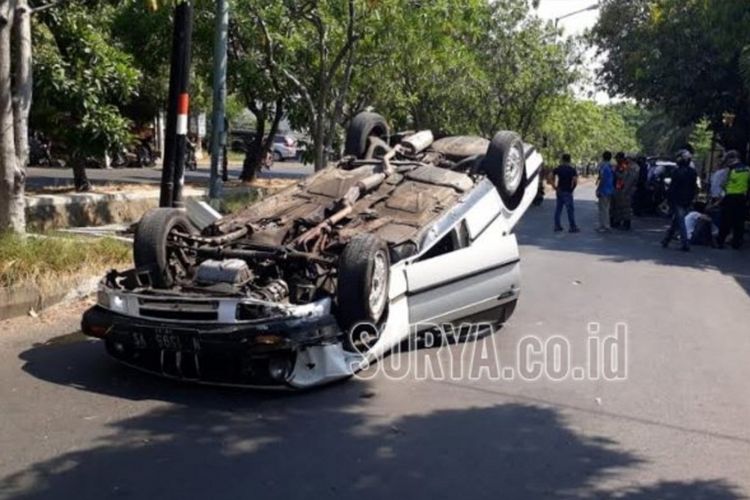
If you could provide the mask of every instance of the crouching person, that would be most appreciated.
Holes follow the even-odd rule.
[[[688,240],[690,245],[705,246],[716,247],[716,239],[719,229],[713,222],[711,217],[707,214],[705,204],[700,203],[696,203],[693,211],[689,212],[685,218],[685,222]]]

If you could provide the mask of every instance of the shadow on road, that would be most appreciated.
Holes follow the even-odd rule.
[[[602,235],[595,231],[596,202],[588,199],[576,200],[576,208],[579,225],[584,229],[581,233],[573,235],[566,233],[553,233],[553,222],[554,200],[547,198],[541,207],[532,207],[523,218],[521,224],[517,230],[519,243],[554,251],[588,254],[600,260],[613,262],[648,261],[661,265],[714,270],[733,277],[746,293],[750,296],[750,251],[746,248],[740,251],[728,248],[723,250],[714,249],[707,247],[692,247],[692,252],[684,253],[678,250],[679,242],[672,242],[671,248],[663,249],[660,244],[669,222],[666,218],[650,217],[634,218],[632,231],[624,232],[615,230],[611,233]]]
[[[600,483],[629,468],[649,465],[608,438],[583,435],[571,429],[557,410],[539,404],[507,404],[391,416],[378,410],[378,394],[363,398],[367,383],[354,381],[304,393],[285,394],[205,388],[162,380],[121,367],[106,357],[99,342],[83,340],[77,333],[35,346],[22,354],[24,370],[39,379],[128,400],[158,400],[166,403],[142,414],[107,423],[108,432],[91,448],[71,451],[38,463],[19,473],[0,479],[0,497],[36,499],[63,496],[80,499],[109,497],[158,498],[322,498],[326,497],[391,498],[427,497],[452,498],[532,498],[549,497],[604,498],[729,499],[740,498],[734,486],[724,481],[662,482],[639,489],[603,490]]]

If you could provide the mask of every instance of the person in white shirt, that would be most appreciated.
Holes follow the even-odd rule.
[[[709,194],[711,199],[712,205],[715,201],[719,201],[725,196],[724,188],[729,170],[726,166],[722,165],[710,175],[710,190]]]
[[[703,212],[704,208],[701,204],[696,203],[696,208],[685,216],[685,222],[688,240],[691,245],[698,245],[715,246],[715,239],[718,234],[718,227],[713,224],[711,217]]]

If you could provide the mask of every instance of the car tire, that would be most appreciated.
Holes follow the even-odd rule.
[[[347,244],[339,258],[337,288],[338,318],[342,327],[348,334],[347,339],[349,344],[355,344],[358,339],[352,329],[358,325],[366,323],[372,326],[377,325],[384,316],[387,307],[390,265],[389,251],[386,242],[372,234],[362,234],[356,236]]]
[[[136,269],[148,270],[152,285],[157,288],[169,288],[175,284],[175,276],[170,261],[171,256],[167,248],[167,242],[171,234],[175,230],[188,233],[196,233],[195,229],[183,210],[171,208],[157,208],[151,210],[144,215],[136,227],[133,250]],[[183,273],[188,273],[188,269],[183,269]]]
[[[374,136],[378,137],[388,142],[388,138],[390,133],[388,126],[384,118],[380,115],[376,113],[366,112],[361,112],[353,118],[347,130],[344,153],[347,156],[354,156],[359,159],[364,159],[369,147],[368,141],[369,137]]]
[[[282,156],[280,152],[276,151],[274,151],[273,154],[273,159],[275,162],[279,162],[283,161],[284,158]]]
[[[519,134],[511,131],[501,131],[496,134],[490,143],[485,156],[481,163],[480,170],[484,172],[497,189],[506,207],[512,210],[518,206],[524,194],[526,181],[524,145]]]

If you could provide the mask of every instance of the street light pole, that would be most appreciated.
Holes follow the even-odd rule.
[[[227,91],[227,57],[229,14],[228,0],[216,0],[215,32],[213,68],[213,100],[211,146],[211,157],[209,191],[209,199],[213,201],[221,197],[222,184],[219,169],[224,159],[226,139],[225,120],[225,114]]]
[[[600,7],[600,2],[596,2],[596,3],[581,9],[563,15],[558,17],[554,18],[554,26],[556,30],[558,27],[558,21],[584,12],[596,10]]]

